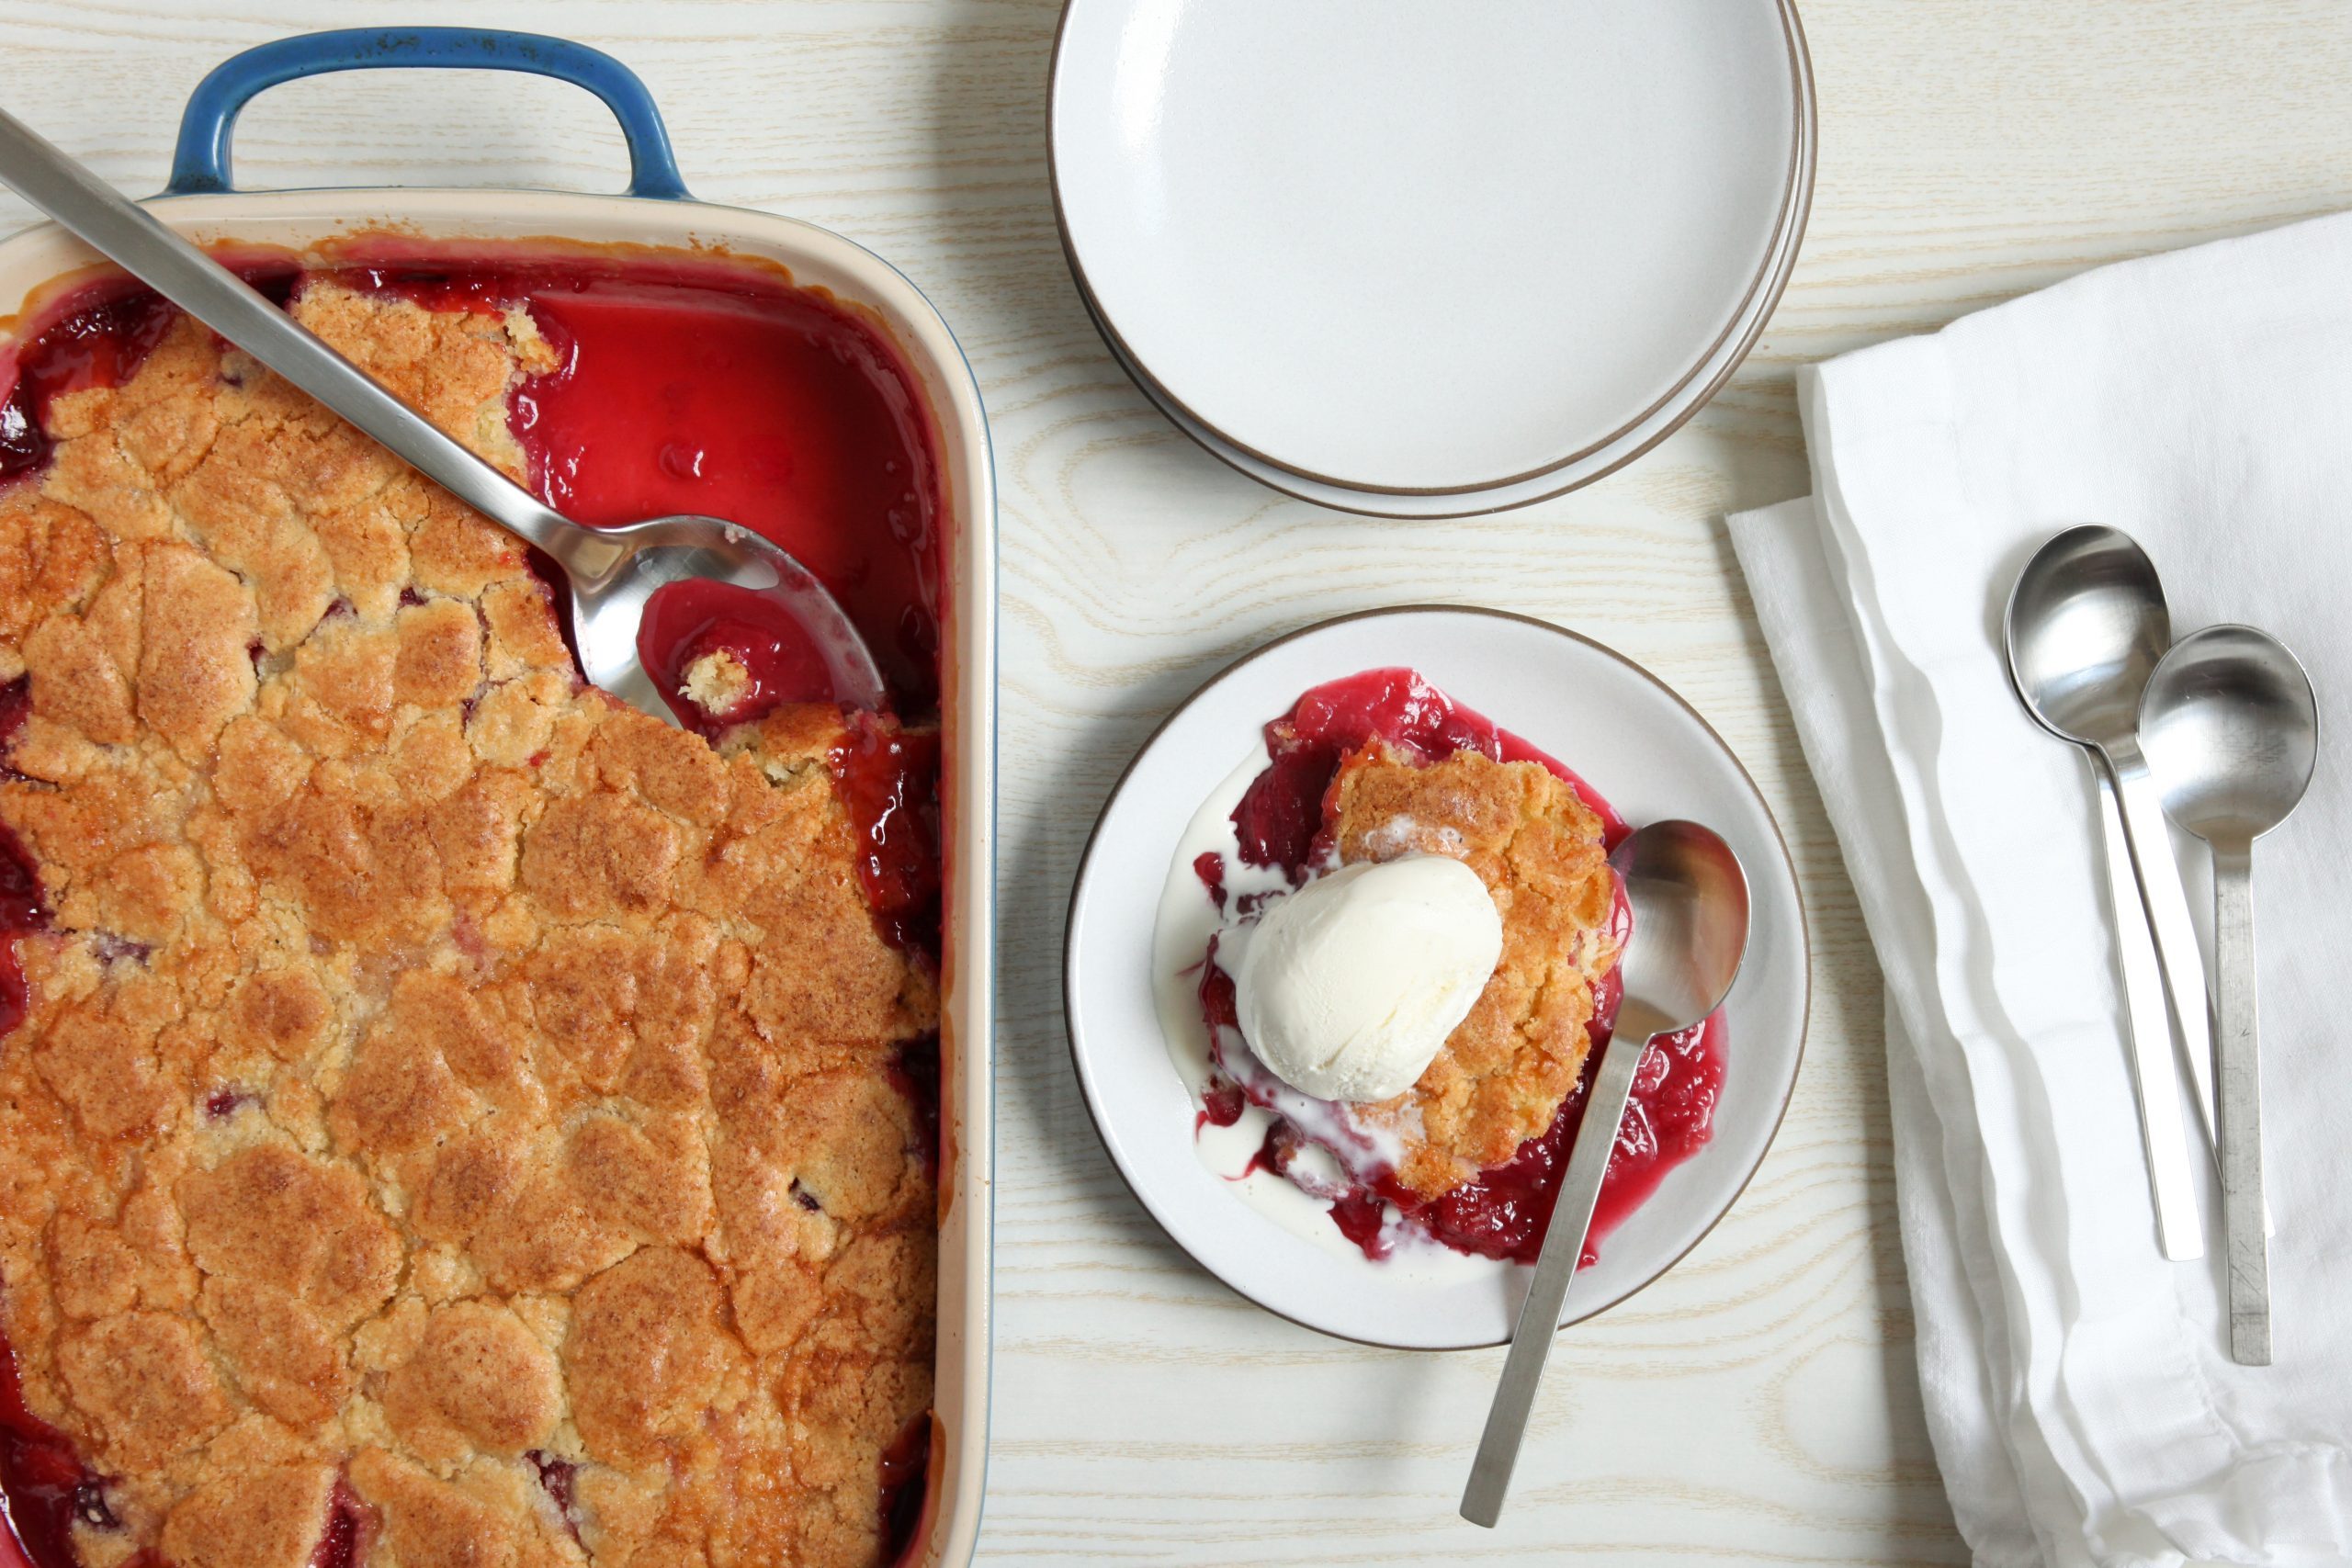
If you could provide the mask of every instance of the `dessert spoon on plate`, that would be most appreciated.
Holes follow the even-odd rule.
[[[1718,834],[1694,821],[1668,820],[1648,824],[1622,840],[1610,858],[1624,886],[1633,915],[1633,933],[1620,963],[1623,987],[1615,1031],[1602,1051],[1495,1397],[1461,1505],[1461,1517],[1487,1528],[1497,1524],[1532,1404],[1640,1064],[1655,1039],[1705,1021],[1727,997],[1743,962],[1749,929],[1749,888],[1738,857]]]
[[[801,628],[828,680],[831,699],[854,707],[878,708],[886,697],[883,681],[871,651],[831,594],[795,557],[752,530],[715,517],[682,514],[612,528],[588,529],[556,512],[406,406],[367,374],[218,263],[4,111],[0,111],[0,180],[143,283],[325,406],[461,501],[552,558],[568,579],[574,640],[585,679],[633,706],[673,724],[677,716],[639,657],[639,627],[647,603],[661,587],[691,580],[717,581],[763,594]]]
[[[2243,1365],[2268,1365],[2272,1357],[2260,1122],[2256,964],[2251,884],[2253,841],[2282,822],[2301,800],[2316,765],[2320,722],[2313,691],[2302,666],[2282,644],[2252,627],[2218,625],[2178,642],[2156,666],[2143,698],[2139,720],[2154,780],[2173,821],[2210,843],[2213,859],[2218,1031],[2219,1134],[2232,1359]]]

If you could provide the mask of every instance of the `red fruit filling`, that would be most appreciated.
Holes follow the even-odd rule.
[[[761,717],[785,704],[834,701],[836,696],[821,651],[801,626],[783,606],[755,592],[722,583],[689,581],[664,588],[651,598],[640,621],[638,641],[639,658],[684,725],[707,736]]]
[[[943,897],[942,837],[939,807],[941,750],[937,733],[899,731],[881,725],[866,714],[851,715],[852,739],[829,755],[837,792],[845,804],[862,844],[857,867],[862,887],[886,938],[903,949],[937,954]]]
[[[897,1048],[888,1072],[889,1082],[907,1097],[916,1111],[916,1122],[923,1140],[921,1151],[932,1169],[937,1170],[941,1157],[941,1041],[935,1033],[908,1041]]]
[[[910,1559],[916,1545],[928,1494],[928,1472],[932,1455],[933,1422],[928,1412],[910,1420],[882,1456],[879,1511],[884,1544],[884,1561],[897,1564]]]
[[[560,360],[556,370],[528,380],[514,396],[512,427],[530,458],[534,489],[577,521],[607,525],[684,512],[718,517],[761,533],[790,552],[833,592],[867,640],[900,707],[919,713],[936,705],[944,497],[929,417],[910,370],[879,332],[821,293],[741,274],[724,279],[665,276],[658,267],[553,263],[441,273],[441,288],[501,301],[523,298]],[[388,281],[413,293],[426,284],[429,266]]]
[[[71,1533],[76,1518],[103,1529],[115,1524],[98,1478],[86,1471],[67,1437],[37,1418],[25,1407],[14,1357],[0,1341],[0,1568],[10,1568],[6,1549],[11,1537],[34,1568],[72,1568]]]
[[[577,1540],[579,1529],[576,1508],[576,1483],[578,1465],[572,1461],[536,1449],[526,1452],[523,1458],[533,1466],[542,1488],[563,1518],[568,1530]]]
[[[354,1493],[344,1480],[337,1480],[331,1495],[326,1528],[311,1557],[311,1568],[362,1568],[368,1559],[368,1551],[377,1525],[375,1511]]]

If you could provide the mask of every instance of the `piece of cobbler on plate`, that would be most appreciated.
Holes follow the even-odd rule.
[[[923,1102],[938,1005],[933,960],[885,932],[860,880],[869,842],[834,774],[891,723],[789,705],[712,745],[581,686],[547,591],[514,542],[191,322],[169,315],[133,372],[47,403],[45,463],[0,492],[0,675],[7,693],[0,897],[14,940],[0,1066],[0,1457],[13,1522],[42,1567],[303,1568],[308,1564],[873,1564],[885,1551],[885,1469],[932,1399],[935,1129]],[[520,477],[507,398],[549,355],[526,312],[441,310],[311,277],[294,314],[458,436]]]
[[[1481,990],[1408,1091],[1364,1110],[1366,1120],[1396,1127],[1401,1149],[1395,1178],[1409,1192],[1433,1199],[1510,1158],[1521,1144],[1547,1129],[1583,1066],[1598,986],[1614,972],[1620,945],[1617,887],[1607,863],[1600,818],[1578,799],[1572,786],[1533,761],[1503,762],[1466,750],[1424,764],[1377,739],[1344,755],[1327,801],[1329,849],[1340,864],[1386,864],[1413,856],[1440,856],[1466,865],[1484,886],[1501,919],[1501,950]]]
[[[1267,761],[1185,871],[1219,911],[1196,982],[1210,1043],[1206,1078],[1198,1084],[1201,1126],[1232,1126],[1254,1110],[1265,1132],[1244,1173],[1270,1169],[1324,1203],[1339,1232],[1375,1260],[1429,1243],[1476,1256],[1532,1261],[1579,1122],[1596,1045],[1613,1025],[1630,917],[1607,852],[1630,829],[1589,785],[1548,756],[1402,669],[1368,671],[1316,688],[1265,729]],[[1724,1033],[1719,1018],[1666,1041],[1645,1061],[1614,1152],[1587,1253],[1705,1139],[1722,1079]]]

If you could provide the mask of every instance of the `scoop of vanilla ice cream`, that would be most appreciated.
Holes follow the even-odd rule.
[[[1497,966],[1502,948],[1502,920],[1482,879],[1463,863],[1440,855],[1415,855],[1391,861],[1349,864],[1271,901],[1249,934],[1235,966],[1238,1022],[1250,1048],[1273,1074],[1305,1093],[1333,1101],[1385,1100],[1409,1089],[1472,1007]]]

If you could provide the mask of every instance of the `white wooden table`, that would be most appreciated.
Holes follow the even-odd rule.
[[[1465,1561],[1962,1562],[1917,1406],[1910,1310],[1894,1218],[1877,970],[1722,529],[1720,514],[1807,488],[1790,375],[1796,363],[1923,329],[2094,264],[2327,211],[2352,200],[2352,7],[2320,0],[1803,0],[1823,109],[1817,197],[1796,278],[1754,357],[1702,417],[1630,469],[1580,493],[1507,516],[1441,525],[1394,525],[1330,514],[1253,487],[1178,436],[1115,370],[1085,318],[1057,250],[1044,168],[1045,92],[1055,0],[9,0],[0,10],[0,102],[137,194],[160,186],[179,105],[204,69],[231,51],[292,30],[363,22],[458,22],[564,33],[621,54],[656,90],[696,194],[826,223],[892,257],[940,304],[978,371],[995,426],[1003,520],[1002,949],[994,1445],[983,1556],[999,1562],[1389,1563]],[[1646,662],[1703,711],[1758,775],[1796,852],[1814,922],[1815,1001],[1805,1069],[1779,1143],[1736,1210],[1678,1270],[1563,1347],[1504,1528],[1476,1532],[1453,1509],[1500,1354],[1393,1355],[1326,1339],[1255,1311],[1188,1262],[1129,1198],[1094,1137],[1068,1061],[1057,979],[1062,910],[1083,838],[1117,771],[1157,720],[1203,677],[1266,637],[1335,613],[1414,598],[1496,604],[1570,624]],[[593,100],[548,83],[400,72],[294,85],[260,99],[237,141],[243,184],[469,183],[618,188],[619,139]]]

